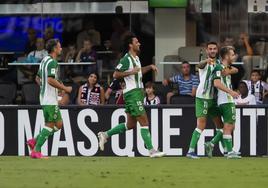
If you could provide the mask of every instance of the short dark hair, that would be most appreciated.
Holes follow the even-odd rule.
[[[253,70],[252,69],[251,74],[254,73],[258,73],[260,76],[261,74],[259,70]]]
[[[232,46],[225,46],[221,48],[220,51],[220,55],[222,59],[232,50],[235,51],[235,48]]]
[[[51,39],[47,41],[46,45],[46,49],[48,53],[54,52],[53,51],[54,49],[60,41],[57,39]]]
[[[207,42],[206,46],[208,47],[210,45],[214,45],[218,46],[218,43],[214,41],[210,41],[208,42]]]
[[[155,86],[153,82],[149,81],[147,83],[146,81],[145,88],[153,88],[155,91]]]
[[[124,39],[123,48],[123,53],[127,53],[129,50],[129,44],[132,44],[133,40],[133,38],[136,38],[136,35],[132,33],[132,34],[127,35]]]
[[[191,65],[190,64],[188,61],[183,61],[182,63],[182,65],[185,64]]]

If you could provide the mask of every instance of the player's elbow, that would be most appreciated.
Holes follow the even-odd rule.
[[[219,88],[220,86],[220,81],[221,80],[217,79],[215,81],[214,79],[213,85],[214,83],[214,87]]]
[[[116,70],[113,74],[113,78],[115,79],[119,79],[120,78],[118,72]]]

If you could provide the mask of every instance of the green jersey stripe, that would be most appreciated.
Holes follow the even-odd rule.
[[[139,82],[138,77],[138,73],[134,75],[135,77],[136,87],[139,88]],[[135,61],[131,55],[129,59],[131,63],[132,61],[133,67],[134,68],[137,66],[135,62]]]
[[[40,75],[42,75],[41,82],[41,86],[40,91],[41,97],[43,97],[45,92],[45,88],[47,80],[47,78],[45,76],[45,68],[44,68],[46,64],[50,61],[52,61],[51,58],[47,58],[45,59],[41,62],[41,66]]]

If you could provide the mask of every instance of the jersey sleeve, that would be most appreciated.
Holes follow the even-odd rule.
[[[222,75],[222,73],[221,73],[223,69],[222,66],[217,64],[213,72],[214,73],[213,78],[213,80],[218,79],[220,79]]]
[[[123,58],[123,60],[122,58],[116,68],[117,71],[124,72],[129,69],[129,64],[130,66],[129,60],[127,58]]]
[[[53,61],[49,63],[47,69],[48,77],[52,77],[55,78],[57,66],[58,66],[56,61]]]

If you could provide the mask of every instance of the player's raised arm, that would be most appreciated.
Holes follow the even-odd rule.
[[[158,68],[154,65],[152,64],[141,68],[142,72],[142,74],[146,74],[148,72],[152,70],[155,72],[158,72]]]

